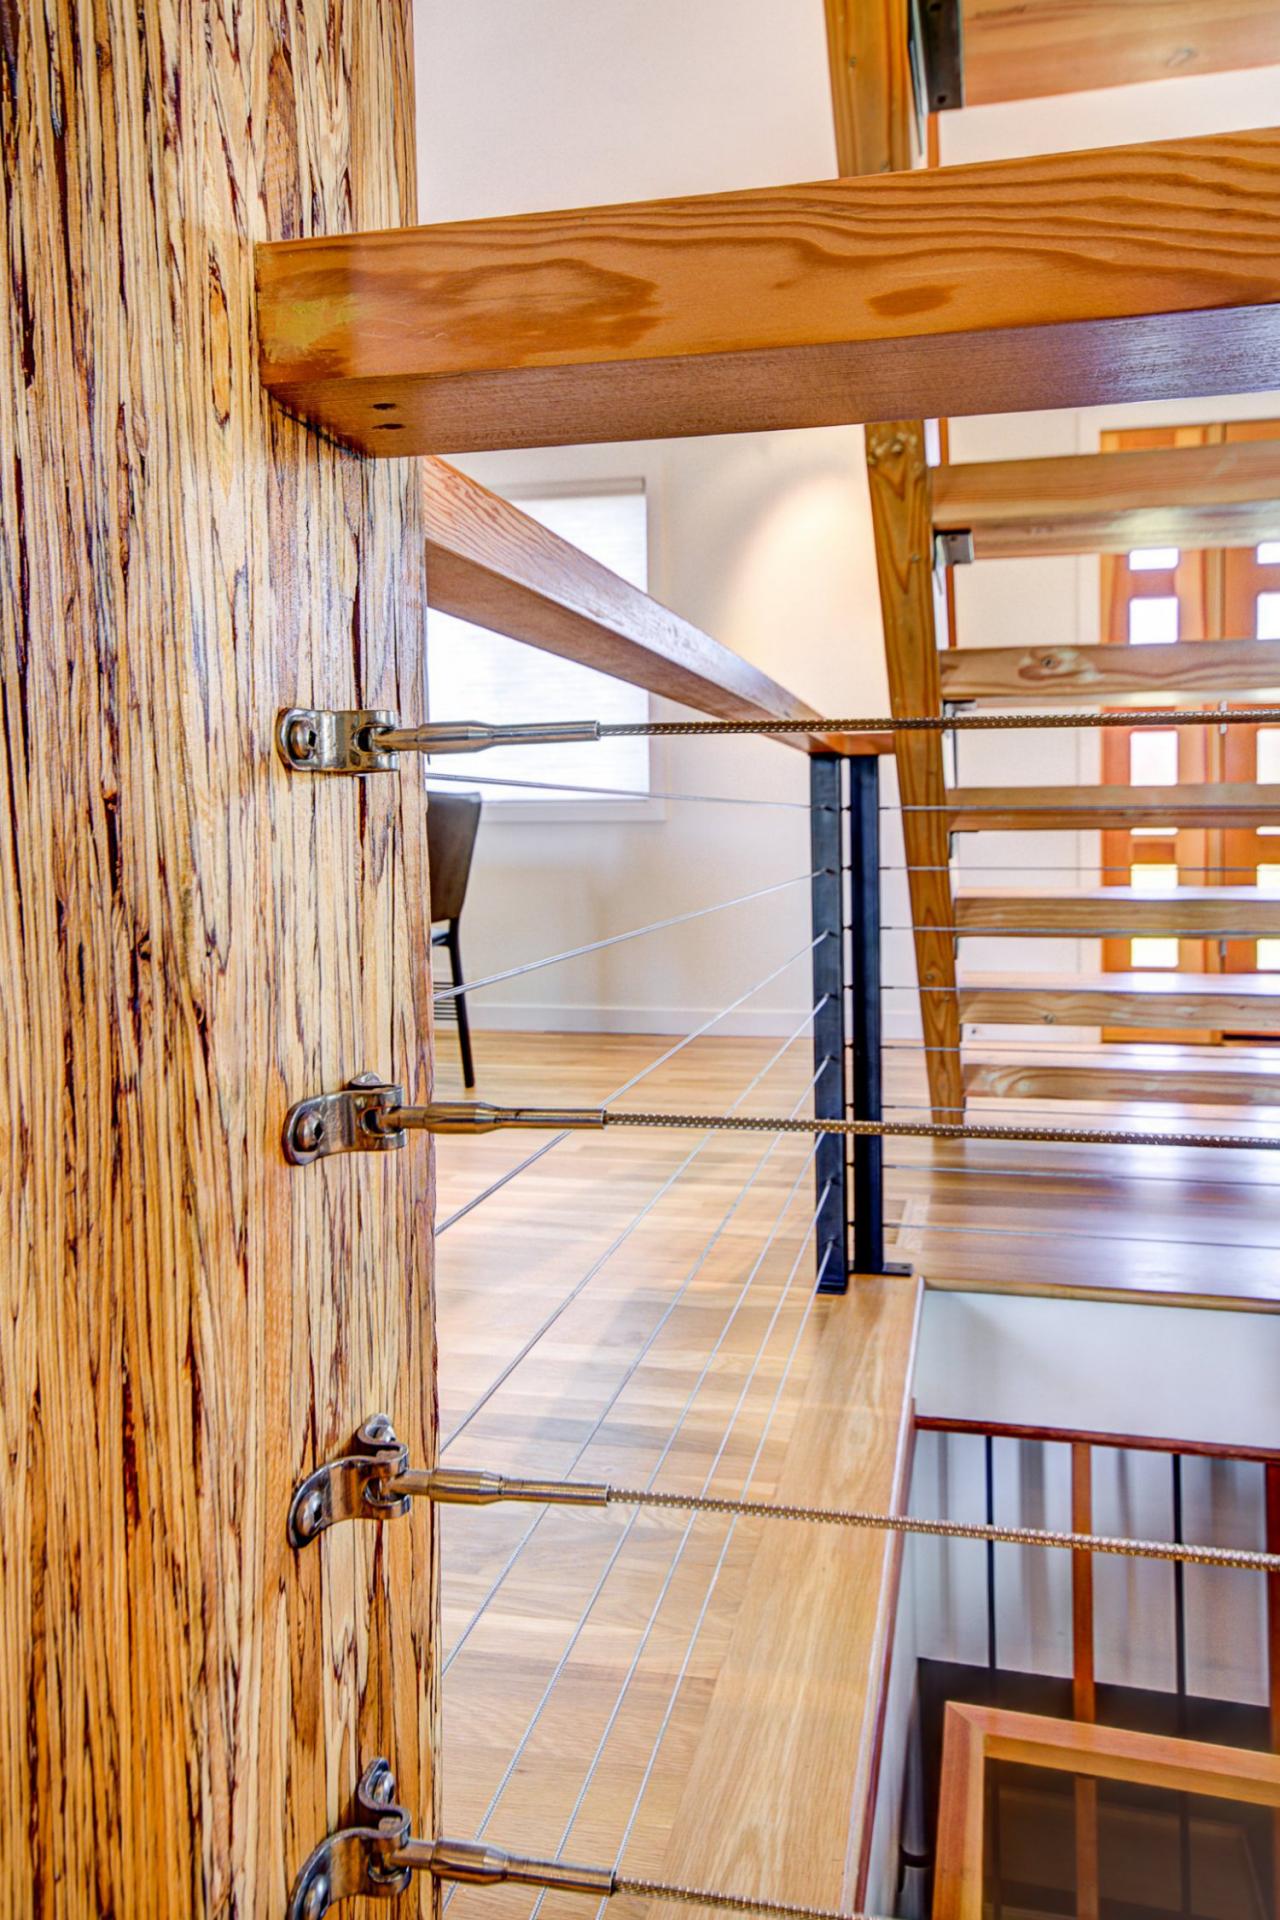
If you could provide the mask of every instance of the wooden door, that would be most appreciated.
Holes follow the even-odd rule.
[[[1115,644],[1141,644],[1146,640],[1210,640],[1280,636],[1280,549],[1267,561],[1267,547],[1199,551],[1158,551],[1103,557],[1102,639]],[[1102,839],[1103,884],[1147,883],[1153,893],[1175,885],[1265,884],[1269,864],[1280,881],[1280,843],[1268,848],[1266,835],[1251,831],[1197,828],[1104,833]],[[1106,783],[1199,784],[1265,778],[1275,748],[1264,742],[1261,774],[1256,728],[1235,726],[1133,733],[1119,728],[1102,736],[1102,778]],[[1272,961],[1271,942],[1205,940],[1115,940],[1103,941],[1103,969],[1166,968],[1186,972],[1252,971]],[[1275,420],[1182,428],[1153,428],[1104,434],[1103,450],[1277,437]],[[1218,1041],[1222,1033],[1152,1032],[1134,1037]],[[1231,703],[1230,711],[1248,711],[1248,703]],[[1277,598],[1266,599],[1269,580]]]
[[[414,778],[354,784],[290,777],[271,748],[276,707],[298,700],[424,710],[423,557],[412,463],[366,463],[322,442],[268,405],[256,375],[252,243],[413,218],[409,0],[147,0],[0,0],[0,106],[9,273],[0,313],[0,1194],[9,1240],[0,1273],[0,1911],[7,1915],[266,1916],[282,1912],[292,1872],[343,1808],[364,1756],[391,1754],[407,1801],[430,1822],[433,1623],[432,1537],[425,1513],[387,1529],[346,1527],[299,1557],[285,1543],[293,1481],[381,1408],[424,1460],[432,1438],[430,1160],[424,1149],[289,1169],[280,1130],[289,1102],[373,1065],[427,1093],[430,1002],[423,788]]]

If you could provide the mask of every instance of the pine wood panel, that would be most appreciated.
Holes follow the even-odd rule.
[[[1139,547],[1197,548],[1253,544],[1273,536],[1280,523],[1280,441],[1255,441],[1003,461],[961,463],[939,468],[934,477],[933,523],[941,530],[962,529],[972,532],[976,559],[1102,552],[1124,553]]]
[[[1144,1064],[1140,1062],[1110,1065],[1055,1065],[1036,1062],[976,1061],[967,1063],[964,1070],[966,1093],[976,1098],[1101,1101],[1124,1104],[1132,1101],[1179,1105],[1280,1107],[1280,1072],[1260,1066],[1209,1066]]]
[[[940,661],[942,693],[947,700],[1015,700],[1026,697],[1038,702],[1059,698],[1102,703],[1130,693],[1255,691],[1280,686],[1280,643],[1250,640],[1190,640],[1172,643],[1135,646],[1102,645],[1073,647],[959,648],[947,652]]]
[[[839,173],[843,175],[867,175],[912,169],[920,159],[913,79],[907,33],[907,15],[896,0],[823,0]]]
[[[867,465],[892,715],[934,715],[941,712],[931,558],[930,475],[926,464],[923,429],[918,421],[876,424],[867,431]],[[943,746],[939,734],[904,732],[895,736],[903,835],[907,861],[924,1039],[933,1050],[927,1055],[931,1100],[938,1120],[954,1117],[964,1107],[959,1058],[960,1029],[955,999],[955,964]]]
[[[1167,973],[1151,971],[1094,976],[1049,973],[1029,975],[970,974],[961,978],[959,992],[961,1020],[1007,1024],[1183,1028],[1238,1026],[1243,1032],[1280,1033],[1280,976],[1260,975],[1253,977]]]
[[[740,720],[817,718],[809,707],[754,666],[508,502],[442,460],[428,459],[421,464],[431,604],[450,614],[591,667],[717,718]],[[841,736],[844,751],[892,751],[890,735]],[[803,751],[811,742],[802,734],[778,737]]]
[[[294,1480],[381,1407],[425,1458],[433,1440],[430,1159],[386,1156],[295,1172],[283,1163],[279,1130],[289,1101],[373,1065],[427,1092],[430,1012],[424,799],[412,780],[363,785],[290,779],[272,751],[274,710],[295,700],[417,708],[423,699],[423,544],[413,471],[361,463],[282,417],[260,389],[254,336],[252,241],[413,217],[409,5],[339,7],[322,0],[3,5],[2,110],[9,297],[3,302],[0,497],[0,1085],[0,1202],[11,1227],[1,1315],[0,1908],[7,1914],[230,1915],[281,1913],[292,1871],[343,1809],[363,1757],[389,1752],[416,1807],[431,1809],[434,1633],[431,1518],[421,1513],[385,1539],[353,1526],[298,1560],[285,1543],[285,1509]]]
[[[1110,887],[1057,895],[1028,890],[969,890],[955,898],[957,934],[1002,933],[1044,937],[1152,934],[1214,937],[1280,935],[1280,897],[1247,887],[1182,887],[1157,897],[1128,887]]]
[[[1280,266],[1273,241],[1280,208],[1280,131],[1261,131],[951,168],[303,241],[260,248],[258,263],[263,376],[278,400],[353,446],[382,455],[790,427],[918,416],[1077,405],[1280,386]]]
[[[1082,828],[1122,829],[1142,824],[1180,826],[1254,826],[1280,824],[1280,787],[1266,783],[1218,783],[1211,785],[1136,787],[1099,785],[1094,787],[952,788],[947,795],[946,819],[954,831],[1005,830],[1078,830]]]
[[[1144,0],[1140,7],[1125,0],[1022,0],[1014,7],[1005,0],[961,0],[964,46],[965,105],[973,106],[1155,80],[1181,75],[1257,67],[1280,61],[1280,18],[1272,0]]]

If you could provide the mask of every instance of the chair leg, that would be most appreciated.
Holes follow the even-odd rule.
[[[465,1087],[470,1091],[476,1085],[468,1014],[465,994],[459,990],[454,997],[460,1053]],[[456,919],[449,922],[447,944],[450,957],[452,982],[455,988],[462,988],[463,980],[458,924]]]

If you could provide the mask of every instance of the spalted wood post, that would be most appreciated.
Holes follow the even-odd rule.
[[[290,1486],[376,1410],[391,1413],[417,1461],[430,1458],[434,1433],[429,1155],[425,1146],[294,1170],[282,1160],[280,1128],[289,1101],[371,1067],[428,1093],[430,1000],[424,789],[412,776],[360,783],[289,776],[271,747],[275,709],[295,701],[425,711],[423,545],[412,462],[363,462],[276,413],[257,380],[253,243],[414,218],[409,0],[0,0],[0,72],[7,269],[0,329],[0,1189],[8,1237],[0,1272],[0,1905],[5,1914],[268,1915],[282,1911],[293,1869],[343,1809],[364,1758],[388,1752],[416,1816],[431,1821],[433,1544],[426,1512],[387,1528],[347,1526],[296,1556],[284,1536]]]

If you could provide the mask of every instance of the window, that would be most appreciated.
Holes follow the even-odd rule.
[[[1177,642],[1179,630],[1179,602],[1175,596],[1137,597],[1128,604],[1128,639],[1130,644],[1139,645]]]
[[[494,722],[596,720],[616,723],[639,722],[650,718],[649,694],[612,677],[445,614],[431,612],[428,625],[428,663],[431,718]],[[583,786],[620,790],[625,796],[614,803],[629,811],[650,792],[650,741],[642,737],[551,746],[496,748],[477,753],[442,756],[429,764],[429,772],[468,775],[487,782],[498,777],[542,783],[536,790],[484,785],[485,805],[527,813],[549,805],[595,812],[610,802],[565,790]],[[522,510],[639,588],[647,588],[647,502],[641,482],[590,488],[511,493]]]
[[[1257,638],[1261,640],[1271,640],[1280,639],[1280,591],[1267,591],[1257,595],[1255,629]]]
[[[1178,784],[1178,735],[1176,729],[1137,730],[1130,737],[1130,779],[1134,786],[1170,786]]]
[[[1258,728],[1256,739],[1256,780],[1260,783],[1280,783],[1280,727]]]
[[[1280,540],[1260,543],[1256,549],[1255,560],[1257,565],[1280,565]]]
[[[1178,548],[1153,548],[1133,550],[1128,554],[1128,564],[1130,571],[1137,572],[1150,571],[1170,571],[1178,566],[1180,554]]]

